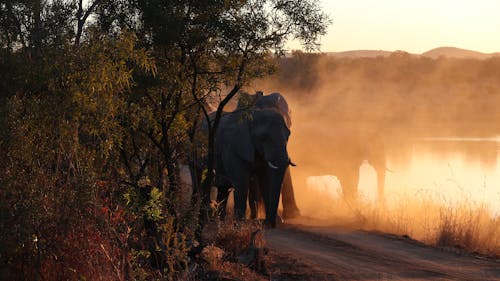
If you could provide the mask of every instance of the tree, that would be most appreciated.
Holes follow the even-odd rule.
[[[275,69],[270,59],[273,53],[278,56],[284,55],[284,43],[290,39],[298,39],[302,41],[305,48],[310,50],[318,47],[317,39],[326,32],[327,16],[320,11],[315,1],[252,0],[248,1],[169,1],[150,0],[136,2],[141,19],[144,35],[140,37],[149,39],[149,44],[156,50],[159,73],[169,73],[163,81],[164,85],[163,100],[173,100],[175,105],[183,99],[190,103],[195,101],[198,109],[207,120],[211,105],[217,108],[216,117],[209,129],[208,148],[207,176],[204,181],[203,190],[207,190],[212,181],[214,136],[224,108],[240,89],[253,79],[270,74]],[[175,119],[176,113],[170,116]],[[172,112],[178,112],[180,107]],[[190,118],[197,119],[195,115]],[[164,146],[165,151],[170,150]]]
[[[207,144],[201,149],[207,153],[206,173],[202,183],[195,183],[195,194],[203,198],[202,206],[208,206],[208,191],[213,179],[214,138],[222,112],[229,101],[252,79],[270,74],[275,69],[271,57],[283,55],[285,42],[289,39],[301,39],[307,49],[317,48],[316,39],[325,32],[327,19],[313,1],[168,1],[150,0],[133,2],[121,1],[100,10],[97,22],[107,31],[111,26],[114,34],[118,28],[134,28],[144,46],[153,53],[158,74],[136,77],[135,94],[133,104],[139,117],[135,120],[149,120],[133,127],[128,139],[135,142],[128,147],[142,145],[148,153],[140,157],[133,157],[124,150],[123,157],[131,160],[127,165],[136,180],[148,172],[158,189],[165,194],[179,192],[178,168],[177,163],[201,158],[196,156],[201,154],[195,131],[201,117],[207,119],[212,107],[217,108],[215,120],[211,122]],[[135,21],[126,15],[137,15]]]
[[[155,268],[164,276],[173,278],[186,267],[188,251],[198,225],[200,198],[207,199],[206,194],[212,180],[214,138],[222,112],[229,101],[253,79],[273,73],[274,67],[272,57],[283,55],[285,42],[290,39],[301,39],[307,49],[314,49],[319,36],[325,33],[327,18],[319,9],[315,1],[249,0],[170,1],[150,0],[96,0],[85,3],[81,0],[0,0],[0,71],[2,75],[0,115],[0,157],[5,160],[0,165],[0,184],[6,188],[0,194],[0,206],[16,206],[12,208],[0,207],[2,236],[14,246],[0,255],[24,279],[54,279],[96,276],[107,280],[151,274]],[[202,185],[198,183],[192,204],[184,207],[178,164],[194,159],[200,151],[207,151],[206,176]],[[212,107],[217,107],[216,117],[209,129],[208,143],[200,148],[195,129],[202,118],[207,119]],[[100,260],[101,268],[81,264],[78,259],[58,259],[71,253],[90,253]],[[25,264],[35,271],[24,270]],[[91,237],[100,243],[90,243]]]

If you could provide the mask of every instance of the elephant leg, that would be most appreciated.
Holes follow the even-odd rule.
[[[256,219],[258,215],[258,211],[259,203],[261,197],[260,188],[256,175],[254,175],[250,177],[249,190],[249,204],[251,213],[250,217],[252,218],[250,219]]]
[[[235,186],[234,195],[234,212],[236,219],[242,220],[245,219],[248,196],[249,185],[250,177],[250,169],[241,169],[239,175],[234,178],[234,188]]]
[[[293,185],[290,172],[290,168],[288,167],[285,172],[285,175],[283,180],[282,189],[282,197],[283,213],[283,217],[286,219],[294,218],[300,216],[300,212],[298,208],[296,203],[294,194]]]
[[[353,166],[353,168],[343,172],[338,178],[342,188],[344,198],[349,202],[354,202],[357,200],[358,196],[359,171],[359,167],[354,168]]]
[[[370,141],[367,148],[368,152],[368,161],[372,166],[375,170],[377,174],[377,187],[378,195],[377,199],[378,203],[382,206],[385,204],[384,199],[384,190],[386,171],[387,170],[386,155],[383,140],[380,135],[375,133],[368,139],[372,141]]]
[[[257,210],[261,210],[265,215],[266,213],[267,207],[269,203],[269,199],[268,180],[267,170],[265,166],[260,166],[257,170],[258,179],[259,195],[259,199],[257,203]]]
[[[222,220],[226,218],[226,211],[229,194],[229,192],[230,186],[224,185],[222,186],[217,186],[217,202],[222,205],[218,208],[217,212],[219,216]]]

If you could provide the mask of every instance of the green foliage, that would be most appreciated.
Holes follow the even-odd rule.
[[[159,221],[163,219],[162,212],[162,207],[161,202],[162,192],[160,192],[158,188],[153,188],[150,193],[150,198],[147,202],[143,208],[143,211],[148,219],[154,221]]]
[[[325,30],[325,18],[312,1],[212,1],[149,1],[108,0],[80,1],[0,0],[0,159],[0,236],[1,275],[9,279],[24,280],[42,279],[47,280],[79,279],[110,280],[136,279],[141,280],[175,280],[189,269],[188,253],[195,241],[200,222],[201,192],[199,182],[195,182],[194,191],[180,180],[180,164],[204,166],[199,163],[211,149],[196,132],[201,118],[215,105],[221,110],[239,89],[255,78],[266,76],[275,70],[272,53],[282,54],[285,41],[292,38],[302,39],[310,46]],[[206,164],[199,176],[209,183],[212,169]],[[309,15],[300,16],[298,7],[304,7]],[[310,32],[302,32],[301,25]]]

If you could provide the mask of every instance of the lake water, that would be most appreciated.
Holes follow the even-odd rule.
[[[469,204],[476,205],[485,204],[496,214],[500,213],[500,174],[499,155],[500,143],[498,138],[426,138],[414,140],[409,151],[405,153],[396,149],[388,151],[388,167],[394,170],[388,173],[386,183],[387,196],[397,196],[401,193],[401,189],[408,194],[430,198],[445,205]]]
[[[482,205],[488,207],[493,214],[500,215],[500,209],[500,142],[500,138],[420,138],[404,142],[400,145],[391,145],[387,147],[387,165],[389,170],[386,175],[386,185],[385,189],[386,201],[388,206],[400,204],[409,198],[431,200],[445,206],[458,206],[462,204],[473,207]],[[364,163],[360,169],[359,193],[363,200],[375,203],[377,195],[376,186],[376,173],[370,165]],[[331,196],[336,198],[340,193],[340,189],[337,179],[329,174],[317,177],[310,177],[307,181],[308,185],[324,186]]]

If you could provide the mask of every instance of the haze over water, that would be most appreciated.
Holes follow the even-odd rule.
[[[500,214],[500,160],[500,142],[495,138],[414,138],[389,144],[386,148],[387,168],[384,193],[386,206],[389,210],[396,209],[403,210],[416,202],[428,202],[446,208],[457,209],[465,206],[472,209],[484,208],[492,215],[496,216]],[[313,216],[324,213],[317,208],[328,208],[334,215],[338,206],[332,205],[335,200],[342,200],[342,190],[336,176],[332,173],[325,173],[324,169],[318,168],[318,173],[314,174],[314,168],[310,169],[305,181],[299,178],[305,175],[300,173],[301,166],[292,169],[293,181],[300,184],[296,188],[298,192],[298,203],[302,202],[306,212]],[[365,160],[360,167],[359,196],[361,201],[375,208],[377,207],[377,175],[374,168]],[[290,152],[293,156],[293,144]],[[315,148],[309,148],[312,154]],[[324,155],[326,158],[334,156]]]
[[[390,169],[386,176],[386,185],[385,192],[388,205],[400,203],[402,198],[427,199],[438,202],[444,206],[455,207],[462,205],[470,205],[479,207],[483,204],[489,208],[493,214],[500,214],[500,165],[498,165],[500,158],[498,151],[500,147],[500,142],[494,138],[427,138],[411,140],[396,147],[387,147],[388,168]],[[369,201],[374,202],[376,197],[375,180],[376,175],[369,165],[364,165],[361,169],[360,191]]]
[[[297,54],[282,61],[280,72],[273,78],[254,87],[267,93],[275,91],[283,93],[288,100],[292,111],[292,123],[289,150],[292,159],[299,165],[291,170],[296,187],[299,206],[306,210],[321,211],[329,207],[334,214],[337,207],[330,202],[320,203],[327,197],[337,198],[341,192],[334,171],[329,172],[326,166],[340,157],[334,153],[329,153],[328,148],[339,138],[352,136],[352,142],[359,141],[366,147],[372,143],[376,134],[384,141],[388,170],[385,181],[385,194],[387,206],[402,208],[411,201],[426,200],[446,208],[467,205],[471,207],[488,207],[493,214],[500,214],[500,190],[499,149],[500,117],[497,108],[500,98],[500,81],[495,73],[500,65],[500,60],[494,57],[484,60],[443,58],[437,59],[414,56],[402,53],[394,53],[387,57],[365,58],[336,58],[331,56]],[[360,168],[359,192],[369,202],[376,202],[376,172],[365,162]],[[328,192],[319,195],[308,190],[310,185],[315,185]],[[340,134],[344,129],[348,130],[348,134]],[[345,146],[349,150],[349,140]],[[358,138],[359,133],[366,135]]]

